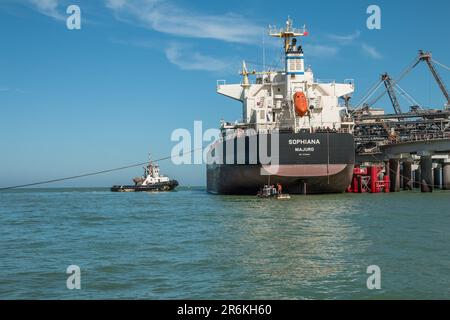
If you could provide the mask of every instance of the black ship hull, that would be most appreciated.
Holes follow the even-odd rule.
[[[172,181],[158,183],[150,185],[141,186],[137,185],[128,185],[120,186],[116,185],[112,187],[111,186],[111,191],[114,192],[152,192],[171,191],[175,189],[178,185],[178,182],[175,180],[170,180]]]
[[[242,194],[255,195],[264,184],[281,184],[285,193],[294,194],[306,194],[339,193],[344,192],[350,184],[353,172],[355,157],[354,140],[352,135],[345,133],[330,132],[328,133],[279,133],[278,138],[279,143],[278,155],[272,154],[278,164],[263,164],[259,155],[262,140],[266,139],[268,146],[269,153],[273,152],[270,141],[270,135],[266,135],[257,139],[257,148],[250,148],[251,143],[248,137],[233,138],[236,146],[239,139],[245,139],[239,143],[245,146],[245,154],[239,163],[238,156],[230,157],[229,152],[238,150],[229,143],[222,142],[216,145],[213,152],[223,152],[223,163],[213,163],[207,165],[207,191],[216,194]],[[252,153],[256,151],[258,155],[256,163],[251,163]]]

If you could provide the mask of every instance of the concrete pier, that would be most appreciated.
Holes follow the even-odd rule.
[[[399,192],[400,190],[400,163],[399,159],[389,159],[389,164],[388,169],[389,167],[390,187],[390,191],[393,192]]]
[[[450,162],[444,162],[442,165],[442,189],[446,190],[450,190]]]
[[[420,165],[419,168],[417,168],[414,172],[414,188],[420,188],[420,176],[421,178]]]
[[[438,189],[442,188],[441,187],[441,167],[438,163],[437,165],[433,170],[433,186]]]
[[[412,172],[412,163],[409,161],[404,161],[403,164],[402,169],[403,167],[402,174],[403,186],[403,190],[411,190],[413,189]]]
[[[420,185],[422,193],[423,192],[432,192],[433,188],[433,178],[432,161],[432,157],[429,155],[422,155],[420,159],[420,168],[421,174],[420,181],[421,185]]]
[[[404,182],[402,176],[403,178],[403,166],[404,165],[400,164],[400,189],[402,190],[404,189],[403,182]]]

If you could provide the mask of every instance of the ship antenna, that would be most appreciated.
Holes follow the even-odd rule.
[[[281,28],[279,29],[275,26],[273,26],[269,25],[269,35],[273,37],[282,38],[284,39],[284,47],[285,53],[287,53],[290,45],[290,40],[294,37],[298,37],[307,36],[308,34],[307,29],[306,31],[306,26],[300,29],[296,28],[293,27],[293,23],[292,18],[288,17],[285,28]]]
[[[262,43],[262,51],[263,67],[263,72],[267,71],[266,70],[265,65],[265,34],[263,34]]]

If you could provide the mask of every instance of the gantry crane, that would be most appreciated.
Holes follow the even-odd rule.
[[[420,62],[425,61],[438,85],[446,100],[445,108],[450,109],[450,95],[441,77],[435,67],[435,63],[450,71],[449,67],[437,61],[432,58],[431,52],[426,52],[420,49],[418,56],[414,59],[413,63],[406,68],[396,80],[393,80],[387,73],[383,74],[376,84],[374,85],[355,108],[353,112],[362,107],[369,108],[382,98],[387,92],[391,100],[396,114],[401,114],[401,109],[395,94],[395,90],[399,91],[402,94],[408,99],[414,102],[416,101],[402,89],[399,87],[398,83],[417,66]],[[383,82],[387,90],[370,101],[369,100],[375,93],[381,85]],[[415,104],[420,107],[416,102]]]
[[[401,114],[402,112],[393,87],[392,80],[388,73],[385,73],[381,75],[381,80],[383,81],[390,99],[396,114]]]
[[[446,107],[449,108],[450,106],[450,96],[448,92],[442,79],[438,73],[432,62],[433,62],[431,52],[424,52],[423,50],[419,50],[419,61],[425,61],[427,64],[433,76],[438,84],[439,87],[447,101],[446,103]]]

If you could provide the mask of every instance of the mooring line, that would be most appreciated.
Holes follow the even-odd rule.
[[[39,185],[76,179],[91,176],[123,170],[140,166],[148,164],[148,161],[144,162],[124,166],[105,170],[98,171],[82,174],[61,178],[25,184],[5,187],[0,187],[0,191],[8,190],[26,187]],[[159,162],[173,158],[171,156],[167,156],[162,158],[151,161],[155,162]],[[189,154],[199,150],[203,150],[205,148],[196,148],[182,154],[183,155]]]

